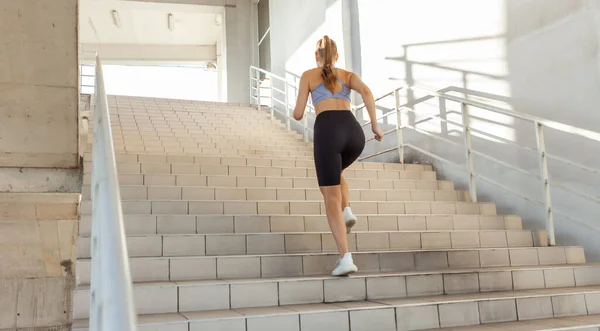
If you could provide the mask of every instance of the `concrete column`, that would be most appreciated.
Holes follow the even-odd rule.
[[[256,6],[252,0],[237,0],[236,7],[226,7],[225,11],[226,37],[225,41],[227,57],[226,61],[227,65],[227,101],[231,102],[248,103],[249,97],[249,79],[248,71],[254,60],[257,46],[255,39],[255,23],[252,19],[252,6]]]
[[[69,330],[72,322],[72,291],[75,285],[75,239],[77,235],[77,207],[79,193],[81,188],[78,141],[78,59],[77,38],[78,0],[2,0],[0,4],[0,262],[0,330]]]

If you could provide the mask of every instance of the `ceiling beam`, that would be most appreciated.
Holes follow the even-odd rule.
[[[98,52],[103,60],[108,63],[123,62],[161,62],[166,61],[176,63],[201,63],[215,60],[217,56],[216,45],[147,45],[125,44],[81,44],[81,57],[82,61],[86,61],[93,60],[96,52]]]
[[[236,8],[236,0],[123,0],[125,1],[148,2],[163,3],[182,4],[193,5],[214,6],[227,7],[231,7]]]

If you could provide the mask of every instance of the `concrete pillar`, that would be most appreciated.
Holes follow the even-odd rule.
[[[254,55],[257,51],[256,30],[256,22],[253,20],[252,7],[256,5],[253,0],[237,0],[235,7],[225,7],[225,13],[226,35],[225,41],[227,57],[226,61],[227,69],[227,102],[248,103],[249,97],[249,66],[253,65]]]
[[[78,0],[2,0],[0,4],[0,262],[0,330],[68,330],[72,321],[72,293],[75,283],[75,239],[77,235],[77,215],[78,193],[81,188],[78,142],[78,66],[77,33]]]

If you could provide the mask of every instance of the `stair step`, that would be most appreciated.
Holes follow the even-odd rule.
[[[127,234],[215,234],[234,233],[309,232],[328,232],[329,228],[326,216],[280,215],[263,216],[239,215],[124,215],[124,223]],[[386,216],[362,214],[358,216],[358,221],[353,230],[358,231],[425,231],[478,230],[522,230],[522,219],[517,216],[488,216],[466,215],[403,215],[399,216],[391,215]],[[91,215],[81,215],[80,226],[80,235],[89,235],[91,230]],[[534,236],[536,247],[547,241],[543,231],[536,231]]]
[[[335,265],[338,255],[334,253],[295,253],[291,254],[208,256],[162,257],[149,257],[129,258],[133,282],[151,281],[171,281],[229,279],[266,277],[297,277],[329,274]],[[354,260],[360,271],[366,273],[389,272],[422,271],[445,269],[481,268],[496,267],[527,266],[574,264],[586,263],[583,248],[576,247],[534,247],[451,249],[433,250],[406,250],[363,252],[353,253]],[[90,259],[77,259],[77,272],[79,284],[88,284],[90,277]],[[222,247],[225,254],[228,247]]]
[[[185,187],[138,185],[120,185],[121,200],[142,200],[146,199],[155,200],[208,200],[231,201],[258,200],[278,200],[295,201],[318,200],[322,199],[322,194],[318,188],[309,189],[295,188],[288,189],[266,188],[246,188],[214,187]],[[396,201],[400,202],[413,201],[427,201],[466,202],[469,198],[468,191],[442,190],[394,190],[376,189],[370,190],[350,189],[350,201]],[[91,185],[82,185],[83,200],[91,200]]]
[[[253,279],[206,281],[158,282],[138,283],[133,285],[136,298],[156,297],[152,309],[140,313],[203,311],[243,308],[254,308],[302,304],[331,303],[349,301],[382,300],[399,298],[480,293],[503,291],[531,290],[549,288],[563,288],[567,287],[600,285],[600,275],[596,274],[600,267],[590,266],[547,266],[539,267],[447,270],[413,273],[366,274],[342,278],[328,277]],[[89,286],[79,286],[76,290],[74,298],[77,307],[79,301],[89,302]],[[265,300],[256,300],[252,293],[260,293]],[[79,312],[77,317],[87,317],[84,310]],[[143,304],[136,302],[136,306]]]
[[[217,165],[205,165],[177,163],[173,164],[167,163],[133,163],[117,162],[117,170],[119,174],[162,174],[185,175],[220,175],[243,176],[272,177],[283,177],[316,178],[316,171],[314,166],[306,167],[295,166],[291,167],[241,166]],[[432,171],[416,170],[382,170],[346,169],[343,176],[349,179],[375,179],[398,180],[436,180],[436,173]],[[92,169],[91,161],[84,163],[84,173],[91,173]]]
[[[256,155],[246,155],[246,156],[226,154],[220,155],[207,155],[200,153],[190,153],[186,154],[171,152],[173,153],[135,153],[131,152],[126,154],[116,152],[116,162],[164,162],[156,160],[156,157],[167,157],[170,163],[178,163],[171,160],[186,160],[181,163],[195,163],[203,165],[217,165],[219,164],[230,165],[222,160],[227,159],[242,159],[247,160],[246,165],[262,165],[267,166],[276,164],[266,164],[266,162],[283,160],[301,162],[311,162],[314,166],[313,156],[290,156],[282,157],[278,156]],[[92,152],[87,150],[84,154],[84,162],[91,162],[92,158]],[[189,162],[191,157],[195,162]],[[402,169],[400,168],[391,168],[394,169]],[[238,165],[237,163],[231,165]]]
[[[137,162],[142,163],[168,163],[175,164],[179,163],[207,165],[254,166],[293,167],[304,167],[309,168],[314,167],[314,160],[295,160],[287,158],[273,158],[254,156],[242,157],[238,156],[234,157],[208,156],[178,155],[152,154],[116,154],[116,158],[117,162],[133,163]],[[432,165],[388,163],[362,162],[356,162],[347,169],[384,170],[422,170],[433,171]],[[91,162],[91,154],[87,152],[84,156],[84,162]]]
[[[337,248],[332,233],[264,233],[262,234],[184,234],[126,236],[126,241],[130,257],[188,256],[203,256],[259,254],[282,254],[324,252],[336,252]],[[528,230],[506,231],[495,231],[442,231],[354,232],[348,235],[348,245],[351,252],[358,252],[408,250],[455,249],[482,248],[534,247],[533,232]],[[91,241],[90,237],[83,236],[78,239],[78,258],[89,258],[91,253],[90,249]],[[226,245],[227,249],[223,250]]]
[[[194,330],[229,330],[233,331],[292,330],[304,331],[327,330],[336,325],[336,330],[369,331],[417,330],[476,326],[487,323],[542,320],[557,317],[591,316],[600,303],[600,287],[596,286],[553,289],[537,289],[531,290],[435,296],[419,298],[405,298],[347,302],[326,304],[322,303],[254,308],[237,308],[225,310],[204,312],[196,311],[169,315],[169,321],[175,325],[182,324],[181,331],[188,327]],[[269,300],[269,296],[260,291],[255,294],[253,302],[258,303]],[[140,301],[143,305],[138,307],[138,312],[148,311],[154,303],[153,300]],[[193,297],[190,301],[205,302],[206,297]],[[85,327],[85,321],[78,321],[74,328]],[[597,324],[599,317],[589,317],[593,324]],[[153,322],[157,323],[158,317],[155,317]]]
[[[247,215],[325,215],[325,207],[324,202],[318,200],[312,201],[270,201],[266,200],[254,201],[179,200],[175,201],[161,200],[122,201],[123,214],[198,215],[224,215],[228,214]],[[432,214],[455,215],[459,214],[470,215],[486,215],[491,216],[496,215],[496,206],[492,203],[448,202],[412,202],[403,202],[388,201],[384,202],[350,202],[350,206],[355,214],[403,215],[410,214]],[[92,215],[92,201],[81,201],[81,215]]]
[[[0,221],[40,220],[70,220],[77,219],[80,193],[4,193],[0,192]]]
[[[477,330],[482,331],[501,331],[505,330],[524,331],[600,331],[600,312],[592,313],[588,315],[542,319],[538,319],[523,321],[496,323],[485,324],[484,328],[477,328],[472,326],[432,329],[438,331],[473,331]]]
[[[194,154],[203,155],[236,155],[240,156],[247,155],[261,155],[287,157],[312,157],[314,151],[282,151],[272,150],[250,149],[236,149],[228,148],[224,149],[210,148],[200,148],[194,147],[190,148],[174,146],[176,147],[151,146],[147,147],[142,145],[136,145],[125,148],[115,144],[115,151],[119,153],[142,153],[146,152],[151,153],[170,153],[179,154],[184,153],[194,155]],[[86,150],[91,152],[93,150],[89,146]]]
[[[182,175],[160,174],[119,174],[119,183],[123,185],[168,186],[216,187],[243,188],[292,188],[315,189],[318,185],[316,178],[296,177],[271,177],[249,176],[209,175]],[[356,179],[352,178],[347,180],[349,186],[358,189],[430,190],[454,190],[454,184],[448,181],[426,180],[400,180],[378,179]],[[83,185],[91,185],[91,174],[85,173],[83,179]]]

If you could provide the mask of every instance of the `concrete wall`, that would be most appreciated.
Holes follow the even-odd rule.
[[[597,110],[600,79],[598,49],[600,20],[599,1],[497,0],[412,0],[408,1],[386,0],[357,0],[307,1],[295,7],[284,0],[271,0],[272,70],[277,74],[292,77],[315,65],[312,55],[315,41],[326,33],[342,45],[340,67],[355,69],[378,95],[404,83],[424,85],[447,90],[451,94],[472,99],[598,131],[600,117]],[[475,149],[527,171],[539,173],[535,134],[531,123],[472,108],[473,126],[477,131],[473,139]],[[403,117],[402,121],[439,137],[450,139],[455,145],[442,142],[409,129],[404,130],[405,141],[433,152],[461,166],[465,165],[462,127],[412,115]],[[477,180],[480,201],[497,201],[499,213],[523,215],[526,228],[544,229],[544,213],[541,205],[526,200],[486,182]],[[546,137],[549,152],[591,167],[600,168],[597,143],[547,130]],[[475,167],[477,172],[511,188],[518,193],[542,200],[542,187],[539,181],[480,157],[475,157]],[[598,233],[554,213],[558,244],[585,244],[588,259],[600,262],[600,245],[597,240]],[[550,180],[582,191],[594,197],[600,197],[600,176],[550,161]],[[600,209],[597,203],[554,187],[552,197],[555,210],[566,212],[574,217],[594,223]],[[456,181],[459,188],[468,188],[464,172],[407,148],[407,162],[433,162],[441,177]],[[416,111],[435,114],[458,123],[462,122],[459,104],[432,99],[415,106]],[[367,154],[396,145],[396,136],[390,135],[382,144],[370,143],[365,150]],[[380,102],[380,115],[393,109],[392,97]],[[402,92],[402,102],[417,101],[423,94]],[[392,161],[399,159],[395,152],[374,159]],[[382,126],[390,129],[397,120],[393,115]],[[514,144],[525,146],[531,150],[516,148]]]
[[[71,301],[75,280],[73,265],[75,261],[75,239],[77,235],[77,217],[78,193],[72,194],[63,192],[81,192],[78,141],[78,81],[77,22],[78,0],[39,1],[35,0],[5,0],[0,3],[0,266],[0,330],[69,330],[72,322]]]
[[[78,77],[77,60],[77,8],[75,0],[64,0],[51,2],[3,0],[0,25],[0,84],[0,166],[23,167],[78,167],[77,124]]]

